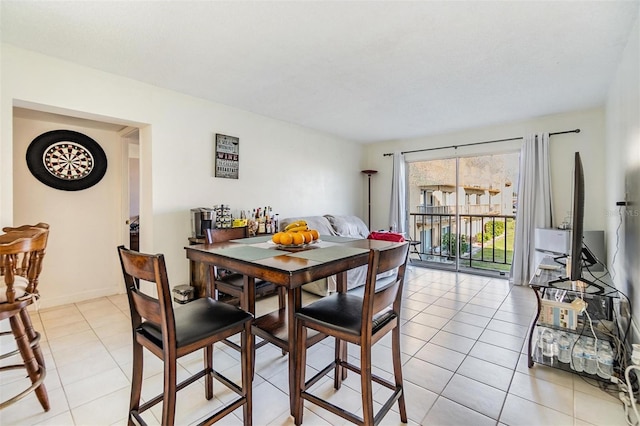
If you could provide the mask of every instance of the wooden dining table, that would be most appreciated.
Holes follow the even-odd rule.
[[[255,279],[265,280],[287,288],[287,308],[280,315],[268,314],[264,317],[280,318],[281,321],[264,321],[262,317],[254,320],[254,328],[263,324],[268,325],[268,332],[283,340],[289,355],[288,363],[290,407],[293,414],[293,395],[295,371],[295,313],[302,305],[301,286],[314,281],[336,275],[338,291],[346,292],[346,271],[367,264],[369,251],[373,249],[380,249],[397,243],[386,241],[350,238],[335,236],[321,235],[318,241],[302,249],[290,248],[280,248],[271,242],[271,236],[267,235],[227,241],[219,243],[190,245],[185,247],[187,258],[193,261],[234,271],[242,274],[250,292],[249,297],[253,304],[255,300]],[[207,283],[209,289],[206,293],[210,294],[211,283]]]

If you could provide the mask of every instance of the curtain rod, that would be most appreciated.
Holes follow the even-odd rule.
[[[429,151],[436,150],[452,148],[456,149],[459,147],[485,144],[518,140],[523,139],[523,137],[513,137],[515,138],[510,138],[495,140],[479,142],[457,145],[448,146],[423,149],[406,151],[402,151],[401,154]],[[580,133],[580,128],[572,130],[550,133],[549,136],[571,133]],[[386,153],[382,156],[393,156],[393,153]]]

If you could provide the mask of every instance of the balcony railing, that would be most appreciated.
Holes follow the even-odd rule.
[[[473,215],[487,215],[501,211],[501,206],[498,202],[493,204],[469,204],[457,206],[460,214]],[[417,206],[417,213],[424,214],[450,214],[452,215],[456,213],[456,206],[423,206]]]
[[[459,214],[459,224],[455,214],[440,212],[426,212],[410,213],[411,220],[410,237],[414,240],[422,242],[417,248],[422,261],[443,264],[455,264],[457,255],[461,266],[499,272],[509,271],[512,259],[515,221],[515,215],[471,214]],[[461,228],[458,236],[458,228]]]

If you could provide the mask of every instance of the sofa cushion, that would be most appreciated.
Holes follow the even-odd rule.
[[[283,231],[285,227],[289,224],[298,220],[305,220],[309,229],[313,229],[317,230],[320,235],[337,235],[327,218],[320,216],[307,216],[305,217],[296,217],[280,219],[279,224],[279,231]]]
[[[357,216],[341,215],[328,215],[328,214],[323,217],[327,218],[337,235],[348,237],[359,237],[365,239],[369,236],[369,230],[366,224]]]

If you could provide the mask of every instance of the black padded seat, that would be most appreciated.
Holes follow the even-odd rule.
[[[208,298],[200,298],[189,303],[188,310],[177,307],[174,311],[176,331],[176,347],[180,348],[201,340],[218,333],[223,332],[247,321],[252,319],[252,315],[234,306]],[[157,324],[146,321],[140,325],[139,330],[154,340],[162,348],[162,331]]]
[[[324,298],[302,308],[295,314],[298,318],[303,319],[308,323],[313,323],[339,331],[351,334],[355,336],[359,336],[362,328],[362,309],[363,299],[359,295],[338,293]],[[396,317],[394,311],[387,311],[375,316],[373,320],[373,335],[381,327]]]

